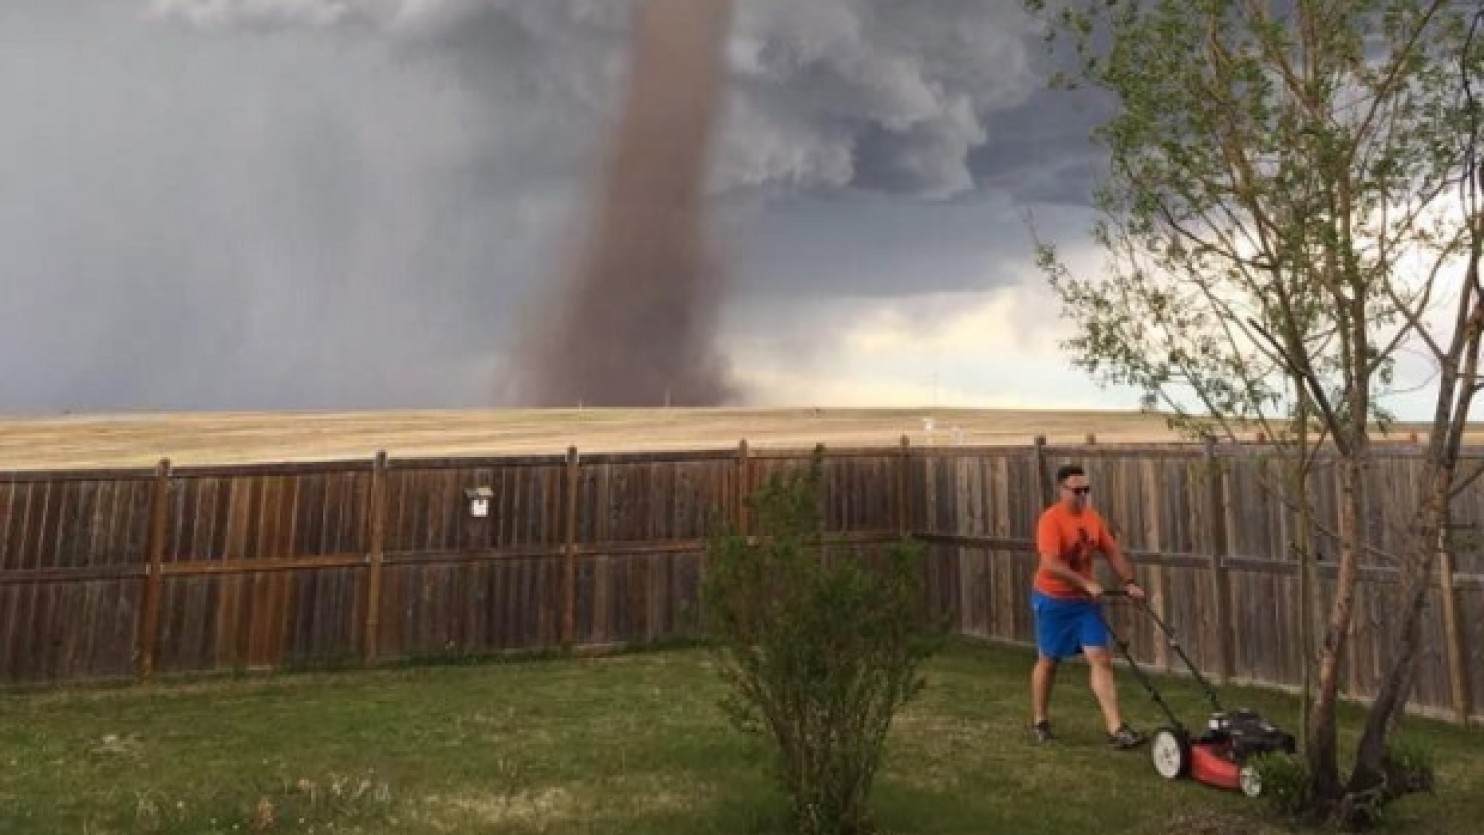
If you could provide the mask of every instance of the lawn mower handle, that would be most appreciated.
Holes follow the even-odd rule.
[[[1152,618],[1166,638],[1167,644],[1174,649],[1199,684],[1213,711],[1218,712],[1223,711],[1219,698],[1214,689],[1185,652],[1173,630],[1154,610],[1147,599],[1133,598],[1123,589],[1104,590],[1103,597],[1116,598],[1126,598],[1133,601],[1135,606],[1142,610]],[[1124,642],[1119,640],[1104,615],[1104,623],[1116,642],[1118,642],[1129,662],[1136,665]]]

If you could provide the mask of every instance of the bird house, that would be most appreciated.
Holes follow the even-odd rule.
[[[492,488],[485,486],[466,488],[464,492],[470,515],[476,518],[483,518],[489,516],[489,507],[493,494]]]

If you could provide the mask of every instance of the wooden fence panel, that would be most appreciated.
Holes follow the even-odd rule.
[[[1262,555],[1267,558],[1284,560],[1292,558],[1286,545],[1289,535],[1289,506],[1278,497],[1286,494],[1290,476],[1284,472],[1284,463],[1267,457],[1252,456],[1248,458],[1228,458],[1221,461],[1226,471],[1229,501],[1236,511],[1230,537],[1230,550],[1235,555]],[[1286,492],[1274,494],[1278,489]]]
[[[1232,610],[1236,617],[1236,645],[1244,650],[1246,661],[1235,671],[1238,678],[1259,682],[1301,683],[1303,672],[1303,649],[1300,639],[1303,608],[1300,604],[1300,578],[1297,571],[1233,571],[1234,591]]]
[[[1484,718],[1484,577],[1479,582],[1457,591],[1461,626],[1461,650],[1467,679],[1464,696],[1472,715]]]
[[[1164,619],[1180,640],[1181,647],[1194,665],[1210,678],[1217,665],[1218,643],[1216,637],[1218,626],[1214,618],[1215,608],[1211,601],[1212,591],[1209,581],[1209,569],[1200,565],[1182,565],[1164,567],[1169,591]],[[1171,670],[1185,672],[1185,665],[1172,650],[1167,656],[1166,662]]]
[[[1393,657],[1391,647],[1385,638],[1396,625],[1397,607],[1393,586],[1391,582],[1364,578],[1358,583],[1352,637],[1345,670],[1344,692],[1347,697],[1370,699],[1378,692],[1382,678]],[[1452,710],[1451,689],[1439,601],[1436,592],[1431,592],[1422,620],[1422,650],[1417,660],[1412,697],[1417,705],[1439,712]]]
[[[389,462],[386,480],[381,572],[374,615],[377,661],[469,656],[551,647],[559,644],[563,601],[564,487],[565,459],[549,456],[537,458],[485,459],[428,459]],[[468,492],[482,488],[490,490],[485,515],[475,515]]]
[[[1463,574],[1484,575],[1484,484],[1475,482],[1463,491],[1453,500],[1451,507],[1455,527],[1451,534],[1451,541],[1454,552],[1454,570]],[[1461,469],[1464,476],[1471,474],[1475,466],[1484,466],[1484,462],[1467,462]]]
[[[170,519],[163,558],[165,563],[221,563],[256,562],[364,553],[370,472],[360,469],[349,471],[339,468],[239,473],[228,471],[175,471],[171,477]],[[180,566],[182,571],[209,566]]]
[[[683,637],[694,633],[699,614],[701,553],[696,550],[653,554],[606,554],[583,558],[578,561],[577,643],[602,645],[639,643]]]
[[[76,580],[45,582],[8,583],[0,579],[0,683],[11,684],[105,680],[127,678],[133,675],[135,623],[141,602],[141,583],[136,580]]]
[[[146,477],[121,479],[6,480],[0,474],[0,573],[47,572],[59,577],[106,573],[106,569],[144,565],[151,481]]]
[[[903,500],[908,502],[907,515],[911,517],[910,500],[900,495],[899,476],[903,454],[899,448],[827,451],[823,467],[822,502],[824,528],[829,533],[897,531]],[[752,451],[748,460],[743,490],[749,494],[764,485],[774,476],[807,470],[811,459],[811,450]]]
[[[582,462],[579,473],[574,544],[580,553],[575,559],[574,641],[579,644],[604,645],[638,643],[674,638],[693,633],[699,614],[700,588],[705,539],[713,530],[713,522],[734,522],[739,502],[739,470],[736,455],[729,452],[679,455],[667,460],[657,456],[598,456]]]
[[[604,456],[581,461],[577,514],[576,543],[592,544],[703,540],[710,531],[709,521],[715,513],[728,520],[736,503],[736,460],[733,454],[723,453],[706,456],[694,456],[678,461],[649,460],[641,457]]]
[[[494,550],[538,550],[560,546],[563,540],[562,492],[563,459],[552,458],[530,463],[521,460],[457,462],[452,466],[416,461],[391,462],[386,477],[386,496],[384,553],[390,557],[400,554],[444,555]],[[485,517],[472,515],[465,491],[488,487],[492,492]]]
[[[851,455],[829,459],[826,469],[826,480],[824,492],[826,530],[836,532],[894,531],[897,527],[898,489],[897,468],[901,465],[897,450],[888,450],[876,455]]]
[[[555,557],[506,557],[475,561],[428,561],[388,564],[384,573],[378,641],[379,661],[484,655],[503,651],[551,648],[559,645],[562,598],[562,559]]]
[[[357,657],[362,621],[362,568],[301,568],[290,570],[169,577],[163,587],[158,645],[158,670],[169,673],[248,669],[270,669],[312,664],[347,663]]]
[[[925,578],[924,588],[928,613],[932,618],[947,617],[951,628],[960,632],[963,619],[960,607],[961,597],[961,557],[956,553],[924,543],[921,552],[924,566]]]
[[[370,480],[369,464],[354,463],[177,470],[170,475],[156,633],[142,636],[152,647],[155,668],[167,672],[260,669],[320,663],[342,663],[354,656],[360,639]]]
[[[133,672],[135,623],[139,613],[146,548],[151,482],[147,476],[111,478],[68,473],[51,480],[0,477],[0,682],[19,683],[125,678]]]

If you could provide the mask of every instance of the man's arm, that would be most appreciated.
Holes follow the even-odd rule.
[[[1103,550],[1125,589],[1131,597],[1140,598],[1144,597],[1144,593],[1141,587],[1137,584],[1134,566],[1131,561],[1122,550],[1117,541],[1108,531],[1104,528],[1101,546]]]

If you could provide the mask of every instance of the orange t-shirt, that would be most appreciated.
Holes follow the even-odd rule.
[[[1047,570],[1044,566],[1045,554],[1057,555],[1074,571],[1088,580],[1094,580],[1093,559],[1095,551],[1108,551],[1113,540],[1101,516],[1090,507],[1084,507],[1079,514],[1059,503],[1046,509],[1038,520],[1036,543],[1038,560],[1044,564],[1038,568],[1034,582],[1035,588],[1051,597],[1086,597],[1086,593],[1079,587],[1073,586]]]

